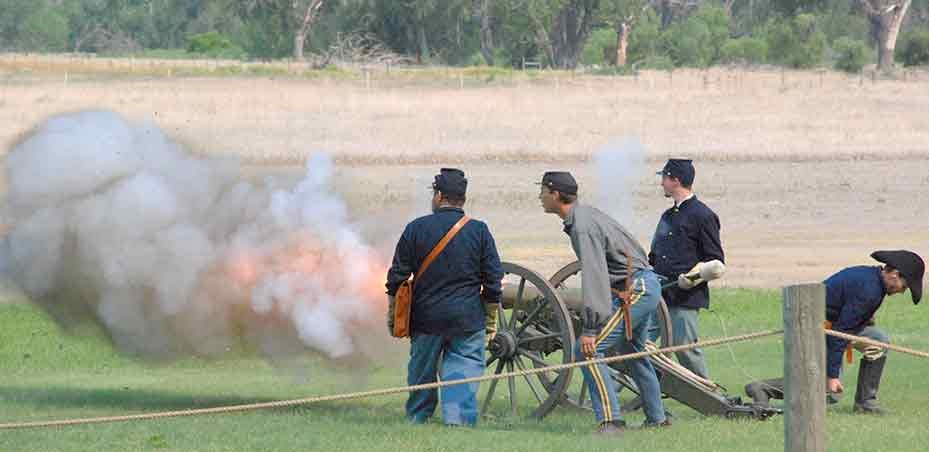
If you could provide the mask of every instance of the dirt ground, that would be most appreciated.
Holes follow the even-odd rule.
[[[718,213],[722,224],[722,239],[730,271],[718,284],[727,286],[770,287],[820,280],[843,266],[868,263],[870,251],[880,248],[908,248],[929,256],[929,199],[922,195],[928,188],[929,159],[923,160],[866,162],[858,161],[804,162],[697,162],[696,194]],[[574,258],[558,217],[544,214],[537,199],[538,187],[534,183],[546,169],[569,169],[578,176],[583,198],[619,218],[636,234],[647,248],[661,212],[672,204],[662,195],[655,176],[644,176],[631,184],[634,195],[622,203],[632,206],[631,211],[621,205],[599,202],[596,171],[588,164],[541,164],[463,165],[469,176],[469,213],[490,223],[503,259],[524,264],[547,276]],[[416,189],[424,186],[436,169],[432,166],[367,168],[361,167],[342,168],[340,185],[360,220],[373,216],[380,230],[399,230],[399,225],[390,222],[408,219],[428,206],[428,194],[417,195]],[[391,212],[401,211],[411,203],[422,208],[396,217]],[[369,237],[391,236],[390,232],[379,234],[376,227],[369,227]],[[644,165],[644,173],[653,174],[658,165]]]
[[[427,211],[430,179],[440,166],[456,165],[467,171],[470,183],[468,211],[489,223],[505,260],[524,264],[547,276],[574,257],[557,218],[540,211],[535,183],[546,169],[567,169],[577,173],[584,201],[593,203],[624,221],[647,246],[660,213],[671,204],[661,195],[654,173],[669,155],[696,158],[696,193],[721,216],[723,242],[730,270],[720,286],[772,287],[821,279],[843,266],[869,262],[868,254],[876,248],[909,248],[929,257],[929,95],[929,77],[874,81],[830,73],[743,72],[717,70],[706,72],[645,73],[636,78],[558,77],[530,80],[406,83],[377,80],[370,85],[349,80],[202,79],[81,79],[0,72],[0,141],[4,154],[19,136],[51,114],[89,108],[109,108],[139,120],[153,120],[198,154],[242,156],[250,178],[276,174],[297,178],[302,160],[312,152],[327,151],[338,161],[337,191],[342,192],[368,238],[388,251],[406,220]],[[604,160],[598,152],[611,143],[614,158]]]

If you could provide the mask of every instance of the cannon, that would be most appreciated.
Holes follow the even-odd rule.
[[[498,307],[497,333],[487,346],[487,372],[496,374],[531,368],[540,368],[573,361],[573,352],[580,327],[582,302],[579,276],[582,270],[579,262],[569,263],[547,279],[532,270],[514,263],[503,262],[505,276],[502,300]],[[482,415],[495,415],[500,405],[493,403],[498,393],[497,385],[504,385],[508,400],[507,409],[509,415],[520,416],[520,397],[528,397],[532,408],[528,415],[537,418],[543,418],[559,406],[582,410],[590,410],[590,400],[580,375],[571,368],[491,381],[480,402]],[[662,394],[706,415],[733,418],[765,419],[780,411],[742,403],[740,397],[730,397],[720,385],[695,375],[675,362],[666,353],[648,357],[659,374]],[[661,348],[669,346],[673,333],[668,308],[662,299],[651,327],[659,332]],[[618,390],[625,388],[638,395],[638,390],[622,362],[610,364],[612,378],[616,381]],[[636,407],[625,405],[626,410]]]

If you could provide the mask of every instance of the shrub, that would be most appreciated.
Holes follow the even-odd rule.
[[[614,30],[606,28],[601,28],[594,31],[585,44],[581,54],[580,62],[584,65],[600,65],[615,64],[615,56],[617,40],[617,34]]]
[[[841,37],[834,42],[832,47],[835,55],[834,64],[835,68],[846,72],[855,73],[859,72],[868,62],[871,56],[867,45],[863,41],[852,39],[848,37]]]
[[[725,63],[737,63],[760,64],[766,61],[768,50],[768,46],[765,41],[757,38],[746,37],[737,39],[730,39],[722,46],[720,60]]]
[[[644,18],[634,25],[630,33],[627,51],[629,61],[634,62],[658,55],[662,52],[661,44],[659,39],[661,32],[660,27],[660,20],[655,14],[653,10],[649,9]]]
[[[662,45],[667,55],[679,66],[706,67],[718,61],[722,47],[728,39],[728,18],[723,10],[717,7],[704,7],[683,22],[669,27],[661,36]]]
[[[676,67],[670,57],[663,55],[658,55],[645,58],[637,62],[637,68],[644,70],[656,70],[669,71],[674,69]]]
[[[770,21],[764,28],[764,34],[768,49],[768,61],[774,63],[796,68],[809,68],[817,66],[822,63],[826,47],[826,35],[816,29],[815,17],[809,14],[799,14],[791,20],[778,18]]]
[[[62,51],[66,49],[68,45],[68,40],[70,31],[68,22],[66,18],[57,12],[49,8],[44,8],[33,13],[28,16],[23,24],[23,30],[21,39],[27,48],[51,52]]]
[[[912,66],[923,65],[929,63],[929,30],[921,30],[908,33],[902,38],[900,45],[897,48],[898,58],[903,62],[905,66]]]
[[[238,59],[244,57],[245,51],[241,48],[233,43],[230,39],[215,31],[211,31],[205,33],[193,35],[189,38],[188,43],[187,51],[191,53],[216,58],[221,58]]]

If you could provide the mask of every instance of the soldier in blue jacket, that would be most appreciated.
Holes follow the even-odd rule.
[[[921,300],[924,262],[918,255],[910,251],[875,251],[870,257],[886,265],[882,267],[872,266],[855,266],[844,269],[825,280],[826,292],[826,314],[827,326],[834,330],[886,343],[890,341],[889,334],[874,326],[874,316],[886,296],[905,292],[909,287],[914,305]],[[859,366],[859,372],[853,411],[863,413],[880,414],[884,411],[877,404],[877,394],[886,359],[886,350],[880,347],[861,344],[851,345],[863,353]],[[844,389],[840,380],[843,352],[848,345],[848,341],[827,335],[827,391],[831,394],[841,393]],[[767,405],[770,398],[783,399],[783,379],[755,381],[745,386],[746,393],[753,398],[756,404]]]
[[[662,294],[668,306],[672,321],[673,345],[685,345],[698,341],[698,311],[709,307],[709,289],[706,283],[693,281],[683,275],[699,270],[701,264],[712,260],[725,261],[720,238],[720,221],[716,214],[695,196],[692,190],[695,174],[691,160],[670,159],[660,173],[665,196],[674,200],[674,205],[663,213],[653,238],[649,255],[649,262],[658,274],[668,280],[678,280],[678,284],[663,290]],[[709,378],[702,350],[697,348],[675,354],[681,365],[702,377]]]
[[[446,381],[480,376],[484,373],[485,316],[495,314],[502,293],[501,286],[503,271],[494,240],[486,224],[472,219],[464,226],[420,277],[415,281],[411,313],[411,344],[407,384],[412,385],[434,383],[441,367],[441,380]],[[462,170],[443,168],[433,183],[432,214],[416,219],[407,225],[397,244],[392,265],[388,271],[386,285],[391,311],[398,287],[418,270],[428,255],[449,230],[464,216],[463,206],[466,199],[467,180]],[[478,419],[477,383],[447,387],[442,390],[442,418],[446,425],[474,425]],[[406,406],[407,417],[414,423],[425,423],[433,414],[437,404],[437,390],[411,391]],[[392,316],[388,316],[388,328],[392,330]]]

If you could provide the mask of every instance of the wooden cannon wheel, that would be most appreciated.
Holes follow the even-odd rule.
[[[572,362],[571,352],[575,343],[575,334],[569,312],[555,288],[541,275],[529,269],[516,264],[504,262],[502,266],[504,271],[505,296],[498,309],[497,333],[487,346],[487,372],[495,374],[517,370],[546,367],[551,365]],[[572,368],[556,372],[551,371],[538,374],[490,381],[480,395],[480,406],[482,415],[495,416],[503,412],[517,417],[523,411],[530,416],[540,418],[548,414],[560,403],[564,393],[571,381]],[[506,402],[495,399],[498,384],[502,384],[508,395]],[[524,398],[529,401],[520,403],[520,398]]]

